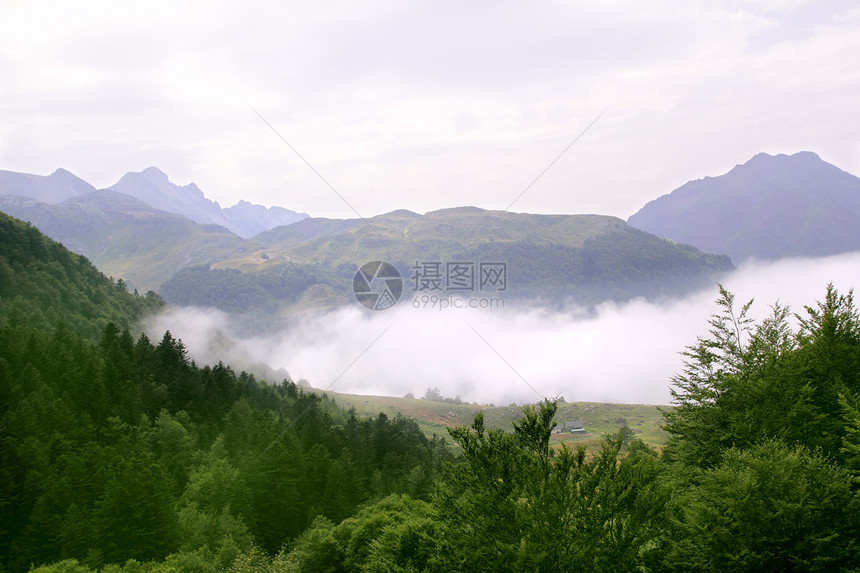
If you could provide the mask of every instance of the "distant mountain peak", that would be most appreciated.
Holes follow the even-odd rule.
[[[199,198],[203,199],[205,196],[202,190],[193,182],[186,185],[179,188],[181,191]],[[216,205],[220,208],[220,204],[214,200],[208,200]]]
[[[222,209],[218,202],[208,199],[195,182],[182,185],[172,183],[167,173],[154,166],[149,166],[139,172],[127,172],[113,185],[101,191],[109,191],[135,200],[149,208],[184,217],[201,225],[218,225],[244,238],[248,238],[275,227],[288,225],[308,217],[306,213],[298,213],[282,207],[267,207],[242,200],[235,206],[229,209]],[[64,168],[58,168],[50,175],[46,176],[0,170],[0,197],[16,197],[51,205],[59,204],[78,197],[95,193],[96,188]]]
[[[420,218],[421,215],[412,211],[405,209],[397,209],[392,211],[378,215],[378,217],[397,217]]]
[[[823,160],[813,151],[801,151],[790,155],[760,153],[723,175],[688,182],[671,193],[648,203],[627,221],[633,226],[678,242],[690,244],[703,251],[728,254],[737,262],[748,258],[775,259],[790,256],[819,256],[860,250],[860,179]]]
[[[781,157],[792,158],[796,160],[812,160],[817,162],[822,161],[820,157],[817,153],[810,151],[806,150],[802,150],[790,155],[784,154],[779,154],[774,157]]]
[[[232,224],[241,230],[240,236],[250,237],[274,228],[292,224],[308,217],[307,213],[299,213],[282,207],[274,206],[268,208],[262,205],[252,203],[241,199],[236,205],[222,210],[226,217]]]
[[[164,172],[156,167],[150,166],[145,169],[140,173],[147,176],[147,177],[161,181],[169,181],[168,175]]]
[[[745,163],[737,165],[735,169],[751,170],[764,169],[793,169],[815,167],[833,169],[838,169],[838,168],[822,160],[818,154],[810,151],[801,151],[791,154],[780,154],[772,155],[763,152],[757,154]]]
[[[454,207],[438,209],[436,210],[427,212],[424,216],[446,216],[454,214],[472,214],[489,213],[496,214],[500,212],[496,211],[488,210],[473,206],[461,206],[459,207]]]
[[[0,195],[23,197],[50,204],[56,204],[71,198],[86,194],[96,190],[93,186],[63,168],[58,168],[50,176],[45,176],[5,171],[0,171]]]
[[[176,185],[170,181],[168,175],[159,169],[151,166],[138,173],[128,173],[108,189],[132,196],[154,208],[184,216],[200,224],[216,224],[227,228],[240,235],[240,230],[232,225],[221,209],[219,204],[206,198],[202,191],[193,182],[183,186]]]

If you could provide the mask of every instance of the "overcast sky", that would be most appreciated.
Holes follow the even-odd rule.
[[[358,2],[52,2],[0,0],[0,169],[47,175],[62,166],[100,188],[112,185],[126,172],[157,165],[177,184],[193,182],[225,207],[243,199],[336,218],[355,214],[256,114],[255,109],[364,217],[404,207],[418,212],[463,205],[503,210],[605,109],[605,113],[511,209],[520,212],[609,214],[626,218],[648,201],[693,179],[721,174],[759,152],[786,153],[809,150],[849,172],[860,174],[860,10],[853,1],[813,2],[793,0],[522,2],[420,2],[373,0]]]

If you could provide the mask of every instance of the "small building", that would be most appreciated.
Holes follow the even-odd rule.
[[[565,423],[559,424],[554,428],[553,433],[587,433],[581,421],[566,421]]]

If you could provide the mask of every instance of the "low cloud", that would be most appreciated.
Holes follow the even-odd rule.
[[[185,343],[191,356],[199,363],[226,362],[239,369],[258,363],[287,370],[294,380],[306,379],[316,388],[359,394],[422,396],[427,388],[438,388],[443,395],[474,402],[502,404],[532,402],[542,397],[562,396],[569,401],[668,404],[670,380],[682,367],[681,351],[708,332],[707,318],[716,311],[717,285],[683,298],[660,302],[637,300],[624,303],[606,303],[589,312],[573,307],[564,312],[542,308],[508,308],[503,310],[416,308],[403,302],[389,310],[373,312],[356,305],[327,313],[296,319],[291,327],[275,334],[256,337],[241,337],[228,315],[211,309],[179,308],[167,310],[144,326],[156,340],[168,329]],[[753,316],[762,318],[777,299],[799,313],[822,298],[829,281],[844,293],[860,282],[860,253],[815,259],[789,259],[773,263],[749,262],[721,280],[741,304],[754,296]]]

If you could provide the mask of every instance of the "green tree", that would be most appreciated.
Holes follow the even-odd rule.
[[[245,474],[250,495],[251,515],[247,516],[255,539],[268,551],[273,553],[279,550],[285,542],[301,533],[307,525],[305,506],[306,500],[301,497],[301,479],[304,469],[303,454],[294,436],[289,431],[273,437],[270,442],[261,451],[255,452],[247,458],[242,467]]]
[[[840,396],[850,396],[860,393],[860,317],[854,303],[853,290],[841,295],[831,282],[827,287],[824,299],[813,307],[805,306],[806,317],[799,317],[801,327],[799,332],[801,368],[804,378],[808,380],[813,394],[819,442],[814,445],[822,448],[826,454],[840,460],[842,456],[842,441],[846,436],[846,428]]]
[[[626,456],[621,456],[622,434],[603,443],[601,451],[588,460],[585,448],[553,450],[549,444],[556,407],[555,402],[544,402],[536,408],[526,407],[512,435],[485,430],[480,412],[471,426],[451,430],[452,437],[463,449],[464,463],[451,466],[434,501],[440,524],[438,560],[432,564],[438,570],[498,571],[559,570],[625,571],[638,569],[643,551],[659,531],[659,516],[666,494],[657,484],[662,468],[655,454],[638,441],[633,442]]]
[[[287,559],[292,571],[313,573],[343,571],[424,571],[434,559],[436,549],[435,540],[437,527],[429,504],[403,495],[392,495],[367,505],[354,516],[346,519],[337,525],[323,517],[318,517],[308,529],[292,546]]]
[[[801,446],[790,447],[778,440],[767,440],[747,450],[733,448],[726,451],[719,466],[683,479],[668,508],[671,526],[654,556],[653,568],[668,571],[820,571],[851,570],[860,566],[860,521],[860,499],[851,490],[847,472],[821,456]]]
[[[178,536],[179,530],[174,497],[170,494],[174,487],[167,473],[154,458],[139,445],[130,444],[133,454],[122,458],[111,468],[110,477],[96,506],[94,521],[98,532],[99,548],[103,550],[105,562],[111,563],[122,562],[131,558],[145,560],[162,558],[179,547]]]
[[[855,395],[853,396],[841,396],[841,402],[843,409],[843,418],[846,435],[843,441],[842,452],[844,462],[844,466],[853,474],[853,481],[856,486],[860,486],[860,396]]]
[[[794,333],[789,325],[790,309],[777,303],[768,317],[756,324],[747,316],[752,300],[735,311],[734,296],[721,286],[718,301],[720,312],[711,318],[709,337],[700,338],[684,352],[686,359],[682,373],[674,377],[672,391],[674,408],[664,412],[666,429],[671,435],[666,451],[667,458],[702,467],[718,466],[723,450],[735,446],[748,448],[763,438],[772,437],[822,450],[840,460],[842,440],[846,433],[839,396],[852,391],[860,364],[859,324],[851,296],[840,296],[830,284],[825,300],[817,309],[807,308],[808,318],[801,318],[801,332]]]

